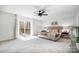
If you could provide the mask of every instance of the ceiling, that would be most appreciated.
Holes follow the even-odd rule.
[[[57,16],[57,17],[64,16],[73,15],[77,14],[77,13],[79,10],[79,5],[48,5],[47,9],[46,7],[47,13],[50,15],[43,17],[43,18],[47,17],[46,18],[48,17]],[[34,16],[33,12],[37,10],[36,9],[35,7],[36,5],[2,5],[0,6],[0,10],[4,11],[15,14],[21,15],[26,17],[35,18],[39,18],[36,16]],[[37,7],[42,8],[46,5],[37,5],[37,6]]]

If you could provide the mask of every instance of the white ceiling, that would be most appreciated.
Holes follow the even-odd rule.
[[[46,19],[48,17],[55,16],[59,16],[59,18],[61,14],[61,16],[66,15],[66,16],[69,15],[75,15],[79,10],[79,6],[77,5],[52,5],[48,6],[46,10],[48,11],[46,12],[50,15],[46,16]],[[2,5],[4,6],[0,6],[0,10],[5,11],[7,12],[16,14],[28,17],[33,18],[39,18],[36,16],[34,16],[33,12],[36,11],[35,5]],[[43,8],[45,6],[43,5],[38,5],[39,8]],[[44,18],[44,17],[43,16],[43,18]]]

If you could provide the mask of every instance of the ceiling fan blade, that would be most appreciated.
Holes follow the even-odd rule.
[[[34,14],[38,14],[40,12],[33,12]]]
[[[41,14],[47,16],[49,14]]]

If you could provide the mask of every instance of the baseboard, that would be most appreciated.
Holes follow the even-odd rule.
[[[16,37],[12,36],[7,37],[9,36],[2,38],[0,38],[0,41],[3,41],[15,39],[15,38]]]

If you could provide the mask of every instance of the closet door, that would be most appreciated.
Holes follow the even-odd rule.
[[[13,14],[8,13],[4,12],[0,12],[0,41],[12,39],[14,39],[15,35],[15,15]]]

